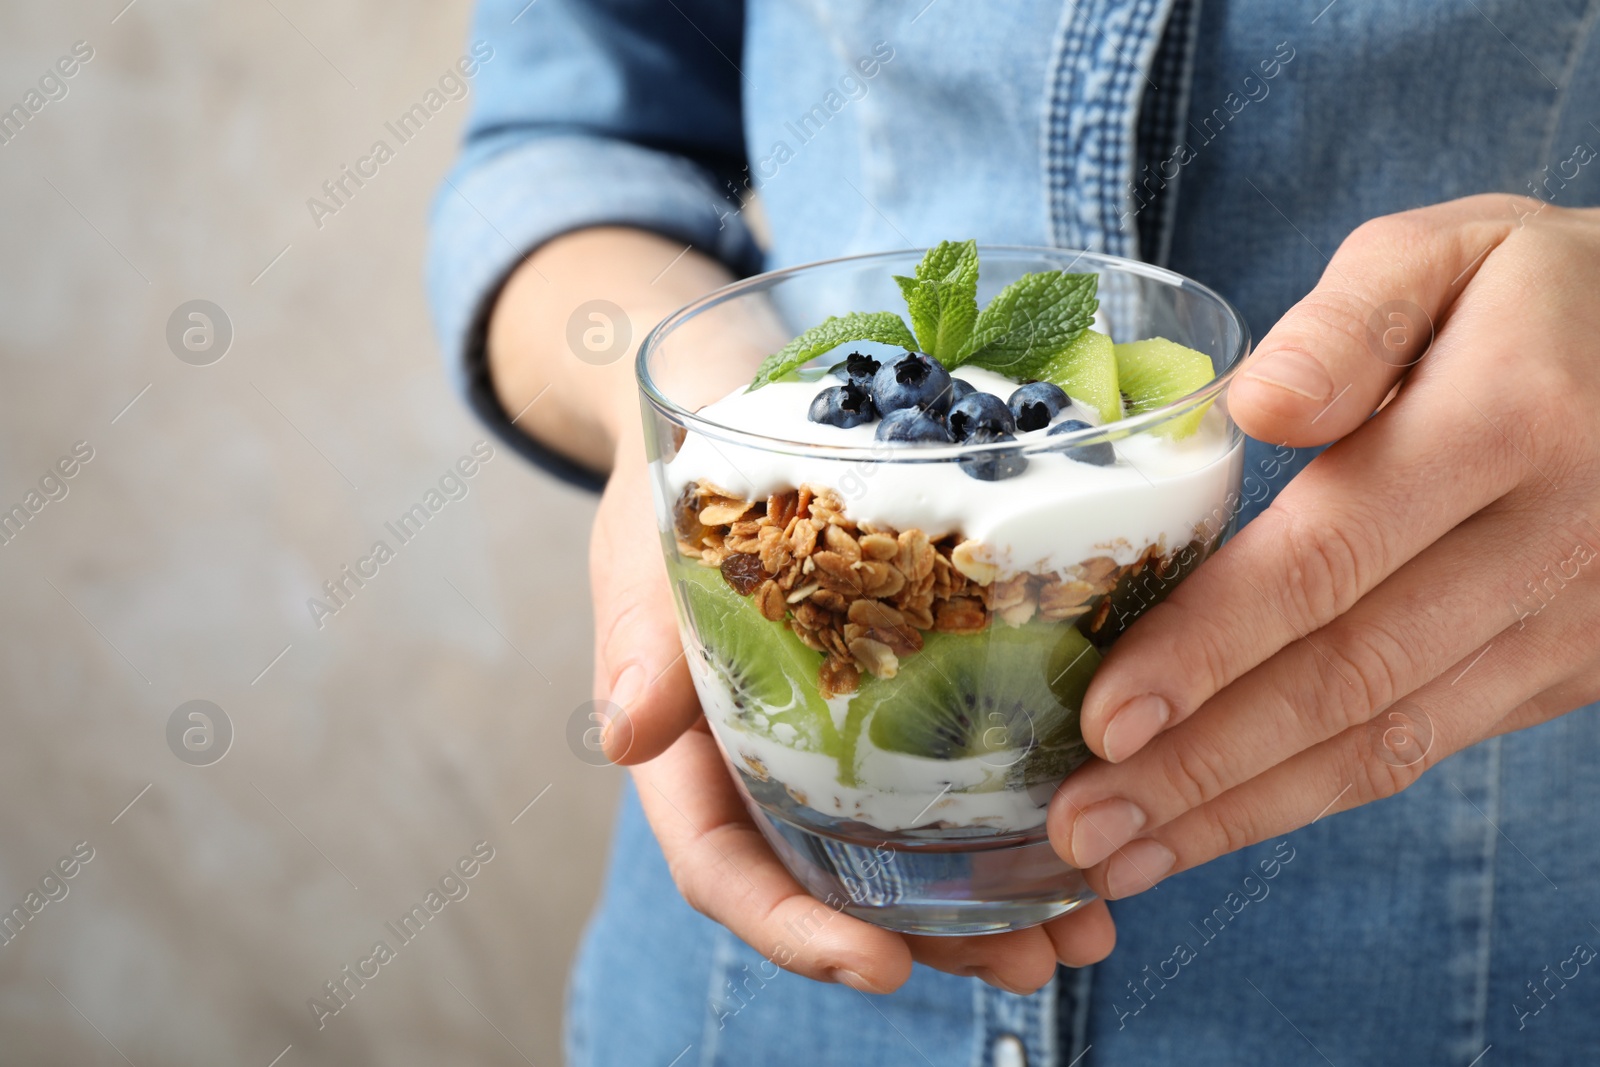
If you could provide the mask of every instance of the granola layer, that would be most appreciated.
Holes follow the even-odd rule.
[[[901,529],[846,518],[840,496],[828,487],[805,485],[758,500],[741,499],[702,479],[685,487],[674,508],[674,531],[678,552],[719,570],[733,590],[752,599],[766,619],[785,623],[807,646],[825,655],[817,680],[824,699],[856,691],[863,671],[884,679],[895,676],[901,658],[922,650],[924,632],[979,634],[997,621],[1019,627],[1036,616],[1051,621],[1076,621],[1091,636],[1102,632],[1112,609],[1111,593],[1121,584],[1149,569],[1160,587],[1170,584],[1179,570],[1178,553],[1167,554],[1164,543],[1149,544],[1127,565],[1107,555],[1098,555],[1049,573],[1004,572],[993,562],[990,547],[952,533],[931,537],[919,529]]]

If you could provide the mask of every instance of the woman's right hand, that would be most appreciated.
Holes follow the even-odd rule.
[[[489,344],[496,383],[504,407],[516,412],[547,384],[554,401],[540,399],[530,431],[553,445],[571,427],[596,427],[568,452],[589,462],[609,444],[611,475],[599,505],[591,542],[591,578],[596,626],[594,697],[614,705],[604,737],[606,755],[631,769],[644,810],[680,891],[693,908],[722,924],[776,965],[813,979],[845,983],[864,992],[890,992],[908,980],[913,960],[950,973],[971,975],[1014,993],[1034,992],[1050,979],[1058,962],[1082,967],[1107,956],[1116,938],[1109,912],[1100,900],[1029,931],[970,937],[900,936],[833,909],[808,895],[783,866],[747,813],[699,707],[684,654],[661,550],[630,360],[597,370],[566,353],[563,332],[550,330],[579,304],[598,297],[610,300],[628,313],[636,339],[665,314],[728,279],[716,263],[691,251],[664,276],[656,273],[682,250],[657,237],[635,231],[606,230],[574,234],[545,246],[513,277],[496,308]]]

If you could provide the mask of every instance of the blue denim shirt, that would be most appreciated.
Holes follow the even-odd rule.
[[[537,0],[482,0],[472,34],[494,50],[481,69],[464,155],[437,199],[429,277],[439,336],[457,379],[483,418],[509,431],[483,371],[483,317],[503,278],[530,249],[567,230],[604,223],[635,225],[677,238],[743,271],[953,238],[1099,249],[1164,262],[1228,295],[1260,335],[1316,281],[1337,244],[1366,218],[1471,193],[1502,190],[1569,206],[1600,203],[1600,181],[1585,164],[1600,141],[1600,4],[1591,0],[1097,0],[864,4],[827,0]],[[1460,752],[1395,799],[1334,817],[1166,881],[1157,890],[1114,905],[1120,944],[1107,962],[1061,975],[1040,994],[1021,998],[921,968],[901,992],[878,999],[784,974],[680,900],[630,791],[622,808],[611,873],[572,984],[568,1041],[573,1064],[959,1064],[1574,1063],[1596,1060],[1600,1046],[1600,837],[1587,821],[1600,807],[1600,720],[1591,709]],[[1247,476],[1275,490],[1311,457],[1253,443]],[[570,478],[593,478],[571,464],[525,447],[534,459]],[[757,187],[766,223],[763,242],[746,202]]]

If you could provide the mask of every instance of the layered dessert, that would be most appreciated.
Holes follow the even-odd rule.
[[[830,320],[767,360],[753,382],[702,408],[660,473],[670,517],[669,566],[686,619],[692,673],[704,710],[732,766],[761,805],[825,833],[980,837],[1037,830],[1054,786],[1089,755],[1078,728],[1079,705],[1101,657],[1120,633],[1213,550],[1226,524],[1226,499],[1239,480],[1240,448],[1224,414],[1198,402],[1167,419],[1124,421],[1183,399],[1215,377],[1208,357],[1158,337],[1117,346],[1094,325],[1093,275],[1026,275],[979,311],[963,314],[959,299],[976,288],[977,258],[970,244],[939,246],[903,284],[915,332],[877,315]],[[1018,304],[1042,293],[1048,303],[1025,306],[1027,338],[1007,329]]]

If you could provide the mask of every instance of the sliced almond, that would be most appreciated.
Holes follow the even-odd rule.
[[[990,585],[998,574],[998,567],[987,560],[988,548],[978,541],[967,540],[955,546],[951,553],[951,563],[962,574],[979,585]]]
[[[1019,627],[1027,623],[1036,613],[1038,606],[1036,602],[1030,598],[998,612],[999,617],[1007,624],[1013,627]]]
[[[812,582],[794,589],[786,596],[786,602],[791,605],[806,600],[809,596],[820,588],[820,583]]]
[[[701,523],[706,526],[720,526],[732,524],[740,519],[754,507],[754,502],[721,498],[716,498],[706,504],[701,510],[698,516]]]
[[[860,668],[880,678],[893,678],[898,672],[898,657],[887,645],[867,637],[861,637],[849,643],[849,650]]]

